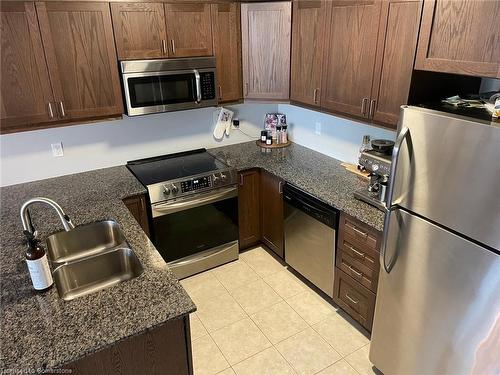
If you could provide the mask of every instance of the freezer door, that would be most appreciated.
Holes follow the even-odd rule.
[[[499,344],[500,340],[500,255],[475,244],[399,208],[391,213],[387,235],[385,262],[393,261],[393,267],[388,274],[382,266],[380,273],[370,352],[371,362],[386,375],[421,375],[500,374]]]
[[[397,168],[395,172],[394,189],[392,204],[396,204],[488,246],[496,249],[500,248],[500,130],[496,125],[487,125],[452,116],[441,112],[412,107],[403,107],[398,131],[406,127],[409,131],[401,146]]]

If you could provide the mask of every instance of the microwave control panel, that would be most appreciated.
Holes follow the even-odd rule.
[[[207,188],[212,186],[212,182],[210,176],[204,176],[206,177],[202,177],[194,179],[186,180],[181,182],[181,191],[182,193],[186,192],[195,191],[201,189]]]
[[[201,72],[200,75],[201,84],[202,100],[208,100],[215,99],[216,95],[215,86],[215,76],[214,72]]]

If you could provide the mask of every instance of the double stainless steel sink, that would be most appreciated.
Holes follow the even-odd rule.
[[[47,238],[47,244],[48,256],[54,268],[53,275],[60,297],[65,300],[71,300],[81,296],[93,293],[121,282],[137,277],[143,272],[143,268],[138,258],[128,244],[122,230],[116,222],[110,220],[93,223],[77,227],[71,230],[54,234]]]

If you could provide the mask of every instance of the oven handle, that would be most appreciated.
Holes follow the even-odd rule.
[[[153,218],[193,208],[238,196],[238,192],[237,187],[231,187],[227,188],[206,194],[201,195],[195,198],[191,197],[184,199],[181,201],[177,201],[170,203],[166,203],[154,204],[151,206],[152,210],[152,214]]]
[[[200,75],[198,70],[194,69],[193,71],[195,76],[197,96],[196,101],[196,103],[200,103],[202,99],[201,88],[201,80]]]

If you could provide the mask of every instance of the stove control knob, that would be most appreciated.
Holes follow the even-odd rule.
[[[377,171],[379,169],[379,165],[377,164],[373,164],[372,166],[372,170],[375,171]]]
[[[171,185],[171,190],[173,194],[177,194],[179,190],[177,186],[174,184]]]
[[[218,177],[214,174],[213,173],[212,178],[213,185],[218,185],[219,183],[220,178]]]
[[[168,187],[164,185],[163,188],[163,194],[165,195],[169,195],[171,192],[169,188],[170,187]]]
[[[220,179],[223,183],[224,182],[227,180],[227,176],[225,174],[221,173],[220,174]]]

